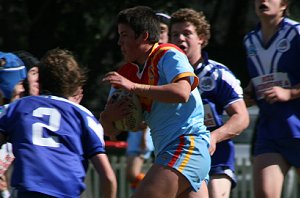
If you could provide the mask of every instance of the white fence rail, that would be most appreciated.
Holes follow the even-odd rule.
[[[238,182],[237,186],[233,189],[231,194],[231,198],[254,198],[252,187],[252,170],[250,157],[249,150],[249,145],[243,144],[236,144],[236,170]],[[126,155],[109,155],[110,161],[116,174],[118,181],[118,198],[129,198],[131,193],[129,185],[126,180]],[[99,180],[96,172],[91,166],[88,171],[86,181],[87,187],[86,191],[82,194],[81,198],[101,198],[101,193],[99,189]],[[298,188],[298,178],[293,168],[289,173],[285,182],[282,198],[296,198],[300,197],[300,194]],[[150,158],[144,165],[144,169],[147,170],[151,165],[152,161]]]

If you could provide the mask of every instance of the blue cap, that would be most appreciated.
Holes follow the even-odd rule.
[[[0,90],[3,94],[5,99],[10,99],[12,96],[13,91],[15,86],[16,85],[21,81],[26,78],[27,73],[26,69],[22,60],[12,53],[8,53],[2,52],[0,50],[0,62],[1,60],[0,69]]]

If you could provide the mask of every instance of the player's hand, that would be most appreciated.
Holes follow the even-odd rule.
[[[126,100],[127,99],[124,99],[114,102],[111,100],[109,100],[105,106],[104,111],[105,111],[105,115],[107,116],[109,120],[113,122],[119,120],[123,118],[131,113],[131,105],[130,101]]]
[[[255,105],[256,103],[253,97],[254,93],[253,87],[252,86],[250,82],[247,86],[248,87],[245,87],[243,91],[244,95],[244,100],[247,107],[249,107]]]
[[[281,87],[275,86],[271,88],[264,92],[264,98],[268,103],[272,104],[276,102],[285,102],[289,100],[290,100],[291,96],[291,91],[292,90],[283,88]]]
[[[135,83],[134,83],[121,75],[119,73],[115,72],[110,72],[105,75],[105,76],[102,80],[102,82],[107,82],[111,84],[114,88],[118,88],[123,89],[127,91],[132,91],[134,89]]]
[[[8,189],[7,177],[4,173],[4,175],[1,175],[0,178],[0,190],[2,191]]]

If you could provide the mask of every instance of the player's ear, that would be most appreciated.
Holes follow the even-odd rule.
[[[143,41],[147,41],[149,37],[149,32],[144,32],[142,35],[142,37]]]

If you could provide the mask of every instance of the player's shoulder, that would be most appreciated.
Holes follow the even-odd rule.
[[[137,64],[130,62],[128,63],[123,64],[118,68],[117,72],[122,75],[130,74],[130,73],[134,72],[134,73],[138,72],[139,68]]]
[[[71,101],[65,98],[57,96],[49,95],[43,95],[39,96],[31,96],[34,97],[38,97],[35,99],[40,100],[49,100],[49,103],[51,100],[51,103],[55,104],[61,108],[65,109],[70,108],[78,110],[76,111],[83,113],[81,114],[86,114],[90,116],[94,116],[93,115],[90,110],[89,110],[85,107],[81,105]]]
[[[70,105],[71,106],[78,109],[80,111],[91,116],[93,116],[92,112],[88,109],[80,104],[78,104],[67,99],[55,96],[51,96],[52,99],[60,101]]]
[[[228,79],[230,79],[235,78],[235,77],[232,71],[225,65],[224,64],[214,60],[209,59],[207,63],[202,72],[202,75],[205,76],[209,76],[214,79],[220,81],[225,81]]]
[[[256,29],[254,30],[252,30],[245,34],[244,38],[243,39],[243,43],[246,43],[247,40],[251,39],[252,36],[256,34],[258,30]]]
[[[285,25],[292,26],[296,27],[300,25],[300,22],[294,20],[290,18],[284,18],[284,22],[283,20],[284,24]]]
[[[139,66],[137,64],[133,63],[129,62],[131,63],[126,63],[121,66],[120,67],[117,71],[119,74],[125,77],[134,82],[138,82],[139,80]]]
[[[160,57],[167,53],[175,53],[184,54],[184,52],[177,46],[173,44],[169,43],[164,43],[166,44],[162,44],[154,46],[154,48],[151,54],[154,57]]]
[[[284,20],[283,27],[287,27],[287,29],[291,29],[290,28],[294,30],[300,35],[300,24],[299,22],[289,18],[284,18]]]
[[[157,50],[160,51],[177,50],[180,51],[182,52],[182,51],[179,47],[174,44],[170,43],[163,43],[165,44],[161,44],[157,46]]]
[[[210,59],[208,59],[208,63],[210,63],[208,65],[212,66],[210,67],[219,68],[224,68],[228,69],[229,68],[222,63],[218,61]]]
[[[209,59],[208,62],[207,66],[206,64],[207,69],[211,70],[214,73],[223,74],[221,73],[231,72],[231,71],[227,66],[222,63],[219,62],[215,60]]]

